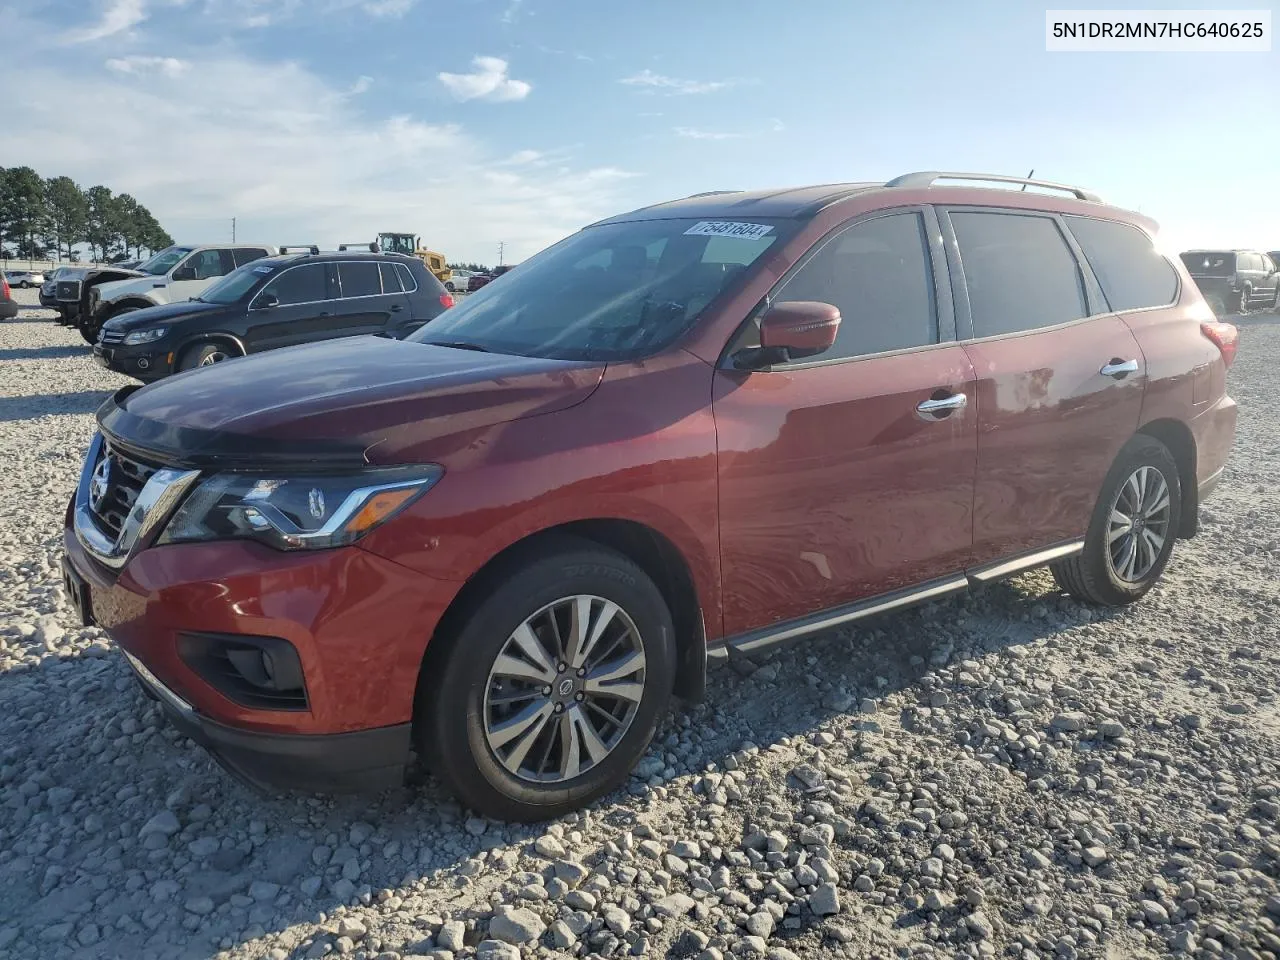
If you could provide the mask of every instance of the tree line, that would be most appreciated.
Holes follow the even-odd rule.
[[[491,268],[487,266],[477,263],[472,262],[468,263],[449,263],[450,269],[461,270],[466,270],[479,273],[487,273],[491,272]]]
[[[108,188],[99,184],[84,190],[67,175],[44,179],[31,167],[0,168],[0,258],[79,260],[77,247],[87,245],[91,259],[97,263],[141,257],[143,251],[154,252],[174,244],[172,239],[145,206],[127,193],[115,194]]]

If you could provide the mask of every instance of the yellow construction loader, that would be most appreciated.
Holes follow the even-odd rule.
[[[446,286],[450,285],[452,273],[443,254],[421,246],[420,237],[410,233],[383,232],[378,234],[375,242],[370,244],[357,243],[340,245],[339,249],[344,251],[348,248],[367,247],[374,252],[395,253],[416,257],[422,260],[428,269],[432,273]]]

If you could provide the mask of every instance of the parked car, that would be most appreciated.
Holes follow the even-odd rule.
[[[58,323],[67,326],[76,326],[79,316],[79,307],[82,285],[86,276],[92,271],[98,276],[102,272],[96,268],[84,267],[66,267],[53,282],[53,306],[58,312]]]
[[[41,307],[57,309],[58,303],[56,292],[56,285],[59,278],[70,275],[76,268],[65,266],[60,266],[47,273],[39,291],[39,303]]]
[[[212,245],[175,245],[159,252],[132,271],[115,266],[89,270],[78,286],[77,324],[84,339],[91,344],[96,342],[102,326],[107,320],[131,311],[196,297],[214,281],[246,263],[268,256],[274,251],[264,244],[216,244]]]
[[[707,665],[1046,565],[1076,599],[1107,606],[1134,603],[1160,578],[1177,539],[1195,536],[1200,503],[1218,483],[1233,440],[1237,407],[1224,389],[1237,329],[1215,319],[1181,263],[1156,252],[1153,222],[1070,187],[1065,195],[943,184],[949,177],[1005,184],[1010,178],[920,173],[887,182],[706,195],[652,206],[594,224],[539,254],[402,341],[370,337],[302,346],[119,392],[102,407],[64,535],[67,591],[84,619],[104,627],[175,723],[250,781],[303,789],[374,788],[399,782],[413,747],[470,808],[508,821],[552,818],[619,786],[645,749],[672,696],[701,697]]]
[[[452,269],[450,279],[444,283],[446,288],[449,292],[466,292],[469,278],[475,275],[475,271],[456,269]]]
[[[453,298],[418,258],[392,254],[306,253],[258,259],[217,280],[194,299],[134,311],[106,320],[94,350],[95,360],[104,367],[147,381],[248,354],[335,338],[370,334],[402,338],[453,305]]]
[[[1280,276],[1275,263],[1269,255],[1250,250],[1195,250],[1182,253],[1181,258],[1204,297],[1217,313],[1246,313],[1255,306],[1276,307],[1280,302]]]
[[[28,288],[41,286],[45,279],[42,272],[28,270],[9,270],[4,273],[11,288]]]
[[[0,274],[0,320],[7,320],[16,317],[19,311],[18,304],[12,299],[11,290],[7,278],[4,274]]]

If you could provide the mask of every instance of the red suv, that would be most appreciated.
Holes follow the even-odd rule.
[[[1154,248],[1151,222],[1069,187],[1063,197],[1000,188],[999,177],[921,173],[887,182],[699,195],[595,223],[540,254],[403,341],[360,337],[236,359],[119,393],[105,404],[66,523],[66,588],[84,616],[112,632],[140,679],[182,729],[251,782],[309,789],[383,786],[400,780],[413,747],[473,809],[508,820],[545,819],[586,803],[624,782],[673,695],[700,696],[707,664],[1048,564],[1064,589],[1080,599],[1113,606],[1138,600],[1162,574],[1176,539],[1195,535],[1199,503],[1218,481],[1233,440],[1237,406],[1224,390],[1237,332],[1214,318],[1181,263]],[[934,185],[947,177],[997,185]]]

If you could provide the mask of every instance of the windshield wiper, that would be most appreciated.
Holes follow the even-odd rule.
[[[430,345],[436,345],[465,350],[469,350],[477,352],[491,352],[485,347],[474,343],[463,341],[423,341]]]

